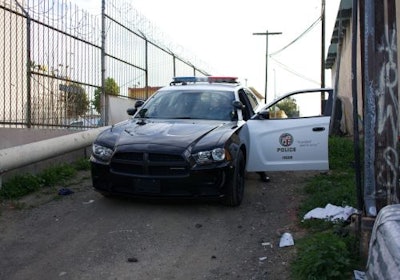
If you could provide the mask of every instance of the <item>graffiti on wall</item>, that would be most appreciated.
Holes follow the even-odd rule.
[[[376,175],[376,195],[381,198],[381,202],[386,205],[399,203],[399,197],[397,191],[399,178],[398,174],[399,170],[399,156],[398,141],[399,131],[398,124],[399,114],[398,91],[397,41],[395,24],[390,25],[386,22],[383,27],[381,36],[381,44],[377,48],[377,64],[378,66],[376,79],[377,83],[376,92],[377,125],[376,146],[376,161],[375,165]]]

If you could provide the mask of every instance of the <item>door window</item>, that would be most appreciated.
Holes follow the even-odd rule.
[[[295,118],[314,117],[325,115],[323,113],[323,109],[325,102],[327,99],[326,93],[317,91],[319,92],[304,92],[288,96],[280,100],[273,105],[269,107],[269,118],[272,119]]]

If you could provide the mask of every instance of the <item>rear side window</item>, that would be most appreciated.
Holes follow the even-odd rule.
[[[244,92],[248,98],[249,101],[254,112],[255,109],[258,105],[258,101],[254,94],[250,91],[248,89],[244,89]]]
[[[257,104],[257,101],[251,98],[249,98],[249,93],[251,96],[251,93],[245,91],[247,90],[243,89],[244,88],[238,90],[239,98],[242,103],[244,106],[243,110],[242,111],[243,119],[246,121],[251,118],[251,117],[254,113],[254,108],[253,104]]]

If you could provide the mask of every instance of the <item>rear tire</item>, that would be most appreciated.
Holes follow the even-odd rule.
[[[245,170],[245,162],[244,157],[242,152],[239,152],[234,169],[233,177],[228,183],[226,187],[226,196],[224,202],[225,205],[233,207],[236,207],[240,205],[243,199],[244,194]]]

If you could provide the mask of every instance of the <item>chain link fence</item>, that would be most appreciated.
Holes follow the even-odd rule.
[[[183,51],[182,47],[173,45],[161,31],[130,5],[117,0],[102,1],[101,11],[97,14],[92,14],[67,1],[57,0],[0,0],[0,82],[0,125],[4,127],[72,128],[88,128],[109,124],[110,102],[116,98],[125,100],[146,99],[159,88],[168,84],[174,75],[208,75],[205,64],[190,54]],[[182,57],[191,57],[190,60]]]

